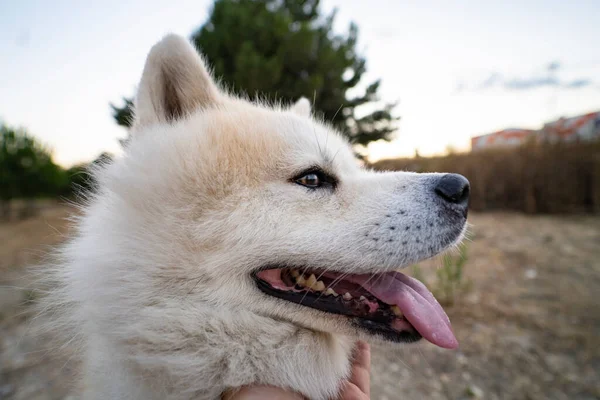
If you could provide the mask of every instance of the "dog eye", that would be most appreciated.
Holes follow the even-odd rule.
[[[317,188],[322,186],[323,182],[323,181],[319,175],[319,174],[312,172],[314,173],[309,173],[295,180],[296,183],[309,188]]]
[[[335,189],[338,183],[337,179],[333,176],[328,174],[321,169],[317,167],[313,167],[308,169],[294,177],[290,181],[297,184],[311,189],[324,188],[330,188]]]

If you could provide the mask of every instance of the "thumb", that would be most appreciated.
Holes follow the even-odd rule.
[[[228,391],[223,394],[222,400],[306,400],[302,395],[279,388],[271,386],[247,386],[241,388]]]

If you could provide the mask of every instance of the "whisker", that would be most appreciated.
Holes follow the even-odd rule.
[[[332,158],[330,162],[330,163],[334,163],[333,162],[340,151],[343,147],[344,146],[340,146]]]
[[[331,119],[332,123],[334,122],[335,118],[339,112],[343,107],[344,104],[342,103],[335,113]]]
[[[339,112],[342,108],[343,107],[343,103],[342,103],[333,116],[331,120],[332,123],[332,125],[335,118]],[[327,133],[325,145],[325,149],[327,149],[328,140],[330,133],[330,129],[327,129]]]

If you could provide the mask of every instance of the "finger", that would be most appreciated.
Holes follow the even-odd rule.
[[[346,381],[344,384],[342,391],[340,395],[339,400],[370,400],[370,397],[365,393],[356,385],[352,382]]]
[[[365,368],[370,371],[371,358],[371,354],[370,345],[366,342],[362,341],[358,341],[356,344],[353,355],[353,365],[359,365]]]
[[[247,386],[234,391],[228,392],[222,396],[222,400],[262,400],[266,399],[273,400],[304,400],[304,397],[298,393],[290,392],[280,388],[269,386]]]
[[[371,357],[371,353],[369,344],[363,341],[359,341],[356,346],[354,356],[351,373],[350,382],[358,387],[367,397],[370,396],[370,379]]]

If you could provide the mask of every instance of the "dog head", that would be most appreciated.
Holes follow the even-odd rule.
[[[150,51],[136,99],[132,137],[122,158],[97,172],[99,190],[93,205],[96,221],[89,220],[91,247],[104,248],[105,258],[127,266],[113,276],[141,306],[175,300],[188,307],[190,317],[201,307],[236,309],[292,323],[314,330],[363,337],[377,337],[397,342],[418,340],[422,336],[443,347],[456,346],[449,321],[431,294],[419,283],[395,271],[403,267],[441,252],[460,241],[465,230],[469,186],[465,178],[451,174],[382,173],[370,171],[359,166],[348,143],[334,129],[312,118],[308,100],[302,99],[289,108],[256,104],[228,95],[213,81],[202,59],[186,40],[169,35]]]

